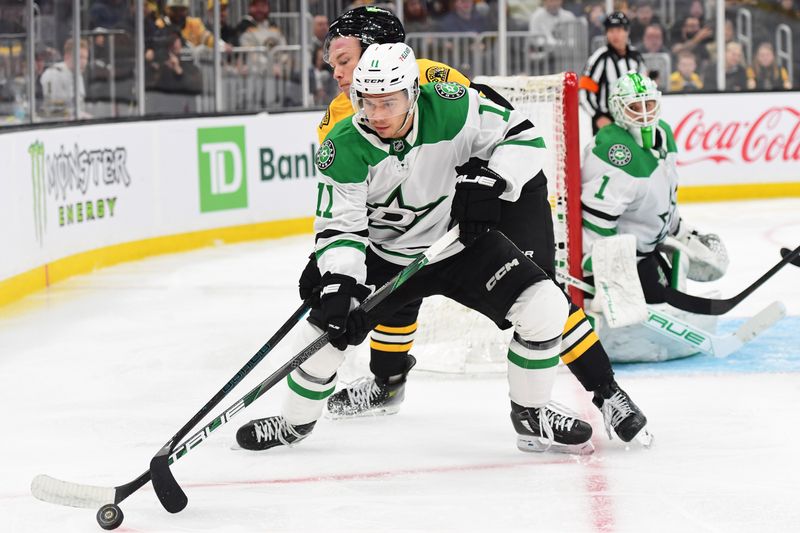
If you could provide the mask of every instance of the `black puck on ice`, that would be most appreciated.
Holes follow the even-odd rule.
[[[123,513],[119,506],[113,504],[106,504],[99,509],[96,516],[97,521],[100,527],[106,530],[113,530],[120,526],[124,517]]]

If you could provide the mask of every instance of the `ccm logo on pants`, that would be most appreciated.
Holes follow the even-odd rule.
[[[492,291],[498,282],[513,268],[520,265],[519,261],[515,258],[510,262],[507,263],[502,267],[487,281],[486,286],[487,291]]]

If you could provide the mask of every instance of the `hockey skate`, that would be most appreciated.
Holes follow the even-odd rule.
[[[281,416],[273,416],[261,419],[252,420],[238,429],[236,436],[237,443],[244,449],[251,450],[266,450],[273,447],[285,445],[291,446],[300,442],[310,434],[316,422],[292,426]]]
[[[416,363],[416,359],[409,354],[406,371],[402,375],[392,378],[363,377],[347,385],[341,390],[330,396],[327,404],[328,418],[335,419],[369,416],[391,415],[397,413],[404,399],[404,390],[408,373]]]
[[[588,455],[594,452],[594,447],[590,440],[592,433],[592,428],[588,423],[578,419],[576,415],[564,407],[552,401],[542,408],[526,408],[512,402],[511,420],[518,436],[517,441],[517,446],[521,451],[530,452],[542,452],[549,451],[582,455]]]
[[[629,442],[635,439],[647,448],[653,443],[653,437],[646,428],[647,420],[644,414],[633,402],[625,391],[620,388],[616,382],[612,382],[596,390],[592,401],[602,412],[606,429],[609,439],[613,439],[612,428],[622,441]]]
[[[327,404],[329,418],[334,419],[368,416],[388,415],[397,413],[404,398],[405,379],[401,382],[392,384],[385,381],[369,377],[361,377],[330,397]]]

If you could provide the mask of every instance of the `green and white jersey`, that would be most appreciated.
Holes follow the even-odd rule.
[[[427,84],[422,86],[411,130],[404,139],[383,140],[354,119],[342,121],[335,126],[318,150],[316,164],[322,175],[318,184],[315,226],[316,238],[315,250],[320,272],[332,272],[350,275],[363,284],[366,278],[365,251],[369,245],[382,259],[405,266],[447,232],[451,220],[450,212],[456,181],[455,167],[475,157],[489,161],[488,166],[507,180],[507,187],[501,198],[510,201],[518,200],[523,185],[541,170],[544,157],[544,142],[534,125],[518,111],[506,109],[481,96],[478,92],[453,82]],[[439,259],[448,257],[464,249],[458,242],[446,250]]]
[[[638,256],[649,253],[670,234],[676,230],[680,219],[677,208],[677,196],[678,176],[676,165],[677,149],[671,129],[664,121],[659,121],[656,133],[655,148],[648,150],[637,144],[629,132],[614,123],[600,130],[586,149],[582,169],[582,181],[581,200],[582,206],[584,266],[590,257],[593,243],[602,238],[618,234],[631,234],[636,237]]]

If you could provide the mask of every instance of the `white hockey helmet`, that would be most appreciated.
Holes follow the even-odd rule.
[[[658,122],[661,112],[661,93],[653,80],[636,72],[632,71],[616,80],[611,89],[608,101],[610,112],[616,123],[630,132],[634,137],[637,143],[646,148],[653,148],[655,130],[653,126]]]
[[[387,95],[403,91],[407,97],[407,103],[397,109],[393,116],[405,114],[407,121],[413,114],[419,94],[419,70],[413,50],[405,43],[371,44],[362,55],[353,73],[350,91],[350,98],[356,113],[356,119],[365,125],[369,125],[365,103],[369,96],[376,96]]]

